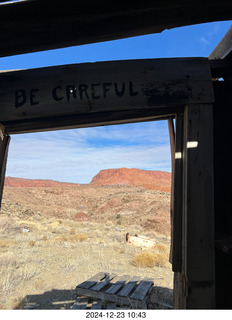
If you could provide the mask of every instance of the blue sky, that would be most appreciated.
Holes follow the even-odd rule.
[[[94,175],[103,169],[124,167],[151,170],[171,171],[171,161],[167,121],[152,122],[133,124],[48,132],[17,135],[13,135],[11,140],[8,159],[6,175],[14,177],[49,179],[80,183],[89,183]],[[178,28],[165,31],[161,33],[107,42],[80,46],[4,58],[0,58],[0,70],[25,69],[76,63],[102,61],[136,59],[166,58],[177,57],[207,57],[228,30],[232,23],[230,20],[226,22],[218,22]]]

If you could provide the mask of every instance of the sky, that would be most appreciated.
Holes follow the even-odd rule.
[[[167,121],[155,121],[151,122],[122,125],[118,125],[79,129],[65,130],[26,134],[12,135],[9,149],[6,176],[34,179],[51,179],[64,182],[87,183],[101,170],[105,169],[126,167],[148,170],[158,170],[171,172],[171,160],[168,127]],[[142,36],[119,40],[47,51],[4,58],[0,58],[0,70],[23,69],[78,63],[104,61],[136,59],[170,58],[175,57],[207,57],[213,50],[226,33],[231,25],[232,21],[202,24],[163,31],[162,33]]]

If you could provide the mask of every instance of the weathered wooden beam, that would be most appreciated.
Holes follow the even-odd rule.
[[[172,220],[173,222],[174,206],[174,176],[175,156],[175,131],[173,119],[171,116],[169,119],[168,117],[168,126],[170,143],[171,157],[172,179],[171,177],[171,191],[170,208],[170,212],[171,230],[171,239],[173,239],[173,225]],[[172,264],[173,256],[173,241],[171,241],[170,251],[169,260]]]
[[[133,110],[128,110],[117,112],[104,112],[88,114],[84,114],[65,116],[34,119],[30,120],[20,121],[4,122],[6,134],[11,134],[28,133],[45,131],[60,130],[81,128],[101,126],[108,125],[117,125],[131,123],[143,122],[159,120],[166,120],[168,117],[173,116],[178,108],[164,108],[154,109]]]
[[[186,106],[184,113],[184,136],[183,169],[184,176],[183,185],[184,191],[183,206],[183,235],[182,248],[183,256],[182,260],[183,294],[183,307],[189,309],[215,309],[215,258],[214,235],[214,183],[213,152],[213,105],[209,104],[199,104]]]
[[[104,0],[95,1],[91,0],[80,1],[72,0],[30,0],[4,4],[0,4],[0,56],[6,56],[52,49],[97,42],[106,41],[135,36],[160,32],[164,30],[187,25],[215,21],[232,20],[232,4],[230,0],[213,1],[189,0],[186,4],[186,0],[178,0],[172,1],[168,0],[156,1],[145,0],[140,2],[119,0],[116,2],[111,2]]]
[[[231,55],[232,49],[232,25],[228,31],[215,48],[211,53],[208,58],[211,60],[218,59],[228,59],[228,57],[232,58],[232,53]]]
[[[77,123],[80,117],[82,124],[91,122],[88,118],[95,118],[95,122],[102,122],[101,118],[96,119],[98,114],[117,114],[120,118],[120,113],[134,112],[133,119],[137,118],[134,111],[138,112],[138,118],[155,116],[157,111],[159,116],[162,107],[166,115],[165,108],[174,109],[187,103],[210,103],[214,101],[210,69],[207,58],[189,58],[184,59],[165,59],[143,60],[120,61],[62,66],[11,72],[0,72],[0,122],[9,128],[13,124],[20,125],[32,122],[37,124],[36,128],[29,126],[26,131],[50,128],[43,125],[48,121],[53,129],[62,126],[75,126],[74,118]],[[13,132],[8,128],[7,132]]]
[[[174,171],[173,182],[173,205],[172,228],[172,270],[175,272],[182,272],[182,242],[183,230],[182,226],[183,204],[183,124],[184,126],[183,119],[183,112],[178,112],[176,115],[176,119],[175,152],[175,163],[173,171]]]
[[[5,134],[5,129],[3,125],[1,123],[0,126],[0,207],[1,209],[1,205],[3,190],[4,186],[5,176],[6,167],[8,151],[10,140],[10,136]]]

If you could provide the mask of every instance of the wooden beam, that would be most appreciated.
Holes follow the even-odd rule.
[[[60,122],[57,126],[75,126],[74,120],[80,118],[82,122],[88,124],[91,118],[95,117],[95,122],[102,122],[101,118],[96,119],[98,114],[115,113],[117,114],[136,111],[145,118],[156,115],[156,108],[159,116],[163,107],[165,116],[165,108],[171,109],[189,103],[196,103],[200,102],[209,103],[214,101],[210,69],[207,58],[189,58],[184,59],[165,59],[143,60],[120,61],[82,64],[0,73],[0,121],[8,128],[12,125],[32,122],[37,124],[36,128],[28,126],[27,130],[44,129],[44,123],[50,122],[51,128],[56,128],[56,121]]]
[[[4,186],[5,176],[6,167],[8,151],[10,140],[10,136],[5,134],[5,129],[3,125],[1,123],[0,126],[0,207],[1,209],[1,205],[3,190]]]
[[[172,249],[173,247],[172,253],[173,257],[172,262],[172,270],[175,272],[182,272],[182,227],[183,203],[183,112],[178,112],[176,115],[176,126],[175,153],[174,157],[175,159],[173,181],[173,206],[172,229]]]
[[[183,112],[177,112],[175,120],[176,120],[175,151],[175,160],[173,184],[174,185],[173,198],[174,205],[173,210],[173,214],[171,222],[172,234],[171,244],[172,248],[172,269],[174,273],[174,297],[173,301],[175,309],[183,309],[185,300],[184,291],[182,271],[183,247],[182,243],[183,241],[183,138],[184,128],[183,130],[184,123],[183,116]]]
[[[215,278],[214,215],[214,183],[213,152],[213,105],[207,104],[187,106],[184,113],[184,151],[183,155],[184,173],[183,223],[183,256],[182,260],[183,294],[183,307],[189,309],[215,309]]]
[[[68,116],[52,117],[20,121],[5,122],[5,130],[7,134],[11,134],[28,133],[45,131],[60,130],[80,128],[92,127],[108,125],[115,125],[131,123],[143,122],[159,120],[165,120],[169,117],[174,115],[179,108],[175,108],[158,108],[154,110],[146,108],[142,110],[128,110],[116,112],[104,112],[88,114],[72,115]]]
[[[169,133],[170,145],[172,165],[172,171],[174,170],[175,160],[175,131],[173,119],[171,116],[169,119],[168,117],[168,125]]]
[[[73,0],[30,0],[10,3],[4,3],[0,4],[0,56],[7,56],[19,54],[53,49],[85,44],[112,40],[160,32],[166,29],[195,24],[216,21],[232,20],[232,4],[230,0],[213,1],[189,0],[187,3],[183,0],[169,1],[171,0],[155,1],[144,0],[139,2],[119,0],[116,2],[101,0],[96,1],[92,0],[79,1]]]
[[[175,156],[175,131],[173,119],[171,116],[168,120],[169,137],[170,141],[171,159],[172,170],[171,189],[170,208],[170,212],[171,230],[171,239],[173,239],[173,224],[174,204],[174,176]],[[170,253],[169,260],[171,264],[173,260],[173,241],[171,241]]]
[[[215,48],[211,53],[208,58],[211,60],[218,59],[227,59],[230,57],[231,60],[232,58],[232,26],[231,26],[228,31]]]

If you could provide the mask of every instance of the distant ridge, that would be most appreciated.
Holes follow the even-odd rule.
[[[171,188],[171,173],[162,171],[154,171],[137,169],[120,168],[116,169],[110,169],[102,170],[96,175],[95,175],[89,185],[95,186],[112,185],[119,185],[140,186],[147,189],[168,192],[170,192]],[[23,188],[36,187],[43,187],[80,186],[80,184],[76,183],[61,182],[48,179],[29,179],[10,177],[5,177],[5,187],[19,187]]]
[[[171,173],[162,171],[153,171],[137,169],[120,168],[118,169],[110,169],[102,170],[95,176],[93,178],[90,184],[93,185],[122,185],[141,186],[148,189],[162,191],[166,192],[170,192],[171,188]]]
[[[54,181],[55,180],[37,179],[26,179],[22,178],[6,177],[5,180],[5,184],[3,185],[10,187],[19,187],[23,188],[32,187],[49,187],[68,186],[77,186],[81,184],[70,183]]]

